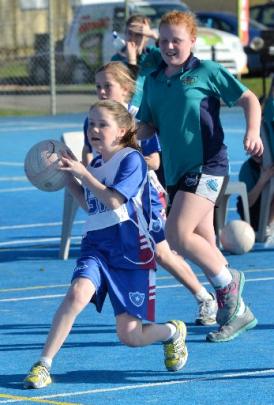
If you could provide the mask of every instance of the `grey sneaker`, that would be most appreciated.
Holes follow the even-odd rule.
[[[274,224],[271,224],[271,226],[268,226],[266,232],[266,239],[264,245],[265,248],[273,248],[274,246]]]
[[[199,310],[198,315],[195,321],[196,325],[204,325],[204,326],[208,325],[212,325],[216,323],[216,315],[218,307],[217,302],[214,295],[210,293],[210,294],[212,298],[205,301],[202,301],[199,305]]]
[[[257,325],[257,320],[247,305],[245,311],[242,315],[236,317],[231,321],[220,327],[219,331],[209,333],[206,338],[207,341],[217,343],[225,342],[229,341],[233,339],[243,332],[253,328]]]
[[[23,382],[24,386],[24,388],[31,389],[37,389],[45,387],[51,383],[52,382],[48,368],[42,363],[40,362],[36,362],[32,367]]]
[[[245,281],[244,273],[230,268],[230,271],[232,276],[232,280],[228,286],[224,288],[220,289],[216,289],[216,294],[218,305],[218,309],[216,319],[218,324],[222,326],[228,322],[233,320],[236,315],[237,311],[239,310],[242,292]]]
[[[163,343],[164,347],[165,365],[168,371],[177,371],[184,367],[186,363],[188,357],[188,353],[187,348],[185,342],[187,331],[186,326],[183,321],[177,320],[173,320],[166,322],[172,324],[176,326],[176,332],[174,336],[169,340]]]

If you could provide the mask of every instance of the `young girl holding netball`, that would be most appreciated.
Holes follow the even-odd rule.
[[[32,367],[24,382],[25,388],[42,388],[51,383],[50,370],[52,361],[68,335],[77,316],[90,301],[94,302],[98,311],[101,311],[107,292],[112,304],[116,319],[116,331],[121,342],[131,347],[145,346],[157,342],[164,342],[166,368],[170,371],[177,371],[183,367],[187,359],[187,349],[185,344],[186,328],[182,321],[171,321],[164,324],[149,323],[143,324],[143,320],[154,321],[155,289],[155,270],[154,249],[149,232],[150,214],[149,184],[147,174],[147,165],[139,150],[135,139],[136,129],[134,119],[124,106],[116,101],[105,100],[98,102],[90,108],[88,138],[93,148],[97,151],[98,155],[87,168],[81,163],[68,155],[63,156],[60,169],[71,174],[68,186],[81,205],[89,214],[85,226],[81,249],[81,255],[74,270],[71,286],[57,311],[40,359]],[[82,180],[82,187],[75,178]]]
[[[246,88],[223,67],[215,62],[200,60],[193,56],[192,52],[197,34],[197,28],[194,16],[188,12],[172,11],[162,16],[159,28],[159,44],[163,61],[157,70],[146,78],[141,106],[138,115],[140,122],[138,137],[150,137],[157,128],[161,145],[165,177],[171,205],[166,226],[167,239],[171,247],[201,267],[216,291],[218,304],[217,321],[221,328],[216,332],[211,332],[206,338],[212,342],[224,342],[234,338],[244,331],[254,327],[257,322],[251,311],[244,303],[241,297],[244,284],[244,273],[226,267],[224,255],[217,249],[213,223],[214,206],[228,174],[228,159],[220,117],[220,99],[230,106],[235,104],[243,108],[246,119],[246,133],[244,139],[244,146],[247,153],[261,156],[263,149],[260,133],[261,109],[256,96]]]
[[[156,243],[156,257],[157,263],[167,270],[191,292],[197,301],[199,306],[199,312],[196,320],[196,324],[209,325],[215,324],[216,320],[217,303],[213,296],[203,287],[189,265],[178,255],[170,249],[164,234],[165,212],[165,191],[159,182],[154,171],[158,169],[160,164],[160,159],[159,155],[160,149],[158,138],[155,134],[152,138],[142,141],[141,146],[142,153],[148,165],[149,171],[149,176],[152,186],[152,205],[155,216],[154,229],[152,229],[152,236]],[[110,62],[97,70],[95,78],[98,99],[110,99],[115,100],[123,104],[135,118],[138,109],[130,104],[130,100],[134,92],[135,86],[135,82],[128,67],[123,62]],[[85,138],[85,147],[90,153],[92,152],[87,135],[88,121],[87,119],[84,126]],[[84,159],[90,159],[87,154]],[[161,223],[159,219],[162,219]]]

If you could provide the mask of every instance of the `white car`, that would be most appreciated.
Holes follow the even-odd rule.
[[[237,36],[219,30],[203,27],[198,27],[198,34],[196,44],[194,50],[194,54],[200,59],[208,59],[215,60],[223,65],[234,75],[239,75],[247,73],[247,56],[239,39]]]

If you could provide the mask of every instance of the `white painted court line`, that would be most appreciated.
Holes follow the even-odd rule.
[[[15,188],[1,189],[0,188],[0,193],[18,192],[21,191],[19,192],[26,191],[34,191],[32,190],[40,191],[37,188],[33,187],[19,187]]]
[[[64,294],[53,294],[49,295],[33,296],[26,297],[12,298],[4,299],[0,299],[0,302],[13,302],[26,301],[42,299],[51,299],[63,297],[66,295]]]
[[[12,176],[6,177],[0,176],[0,182],[17,181],[27,182],[28,180],[26,176]]]
[[[68,392],[50,395],[36,396],[35,395],[35,399],[48,399],[69,397],[74,396],[89,395],[93,395],[99,393],[126,391],[135,390],[158,387],[165,387],[175,385],[189,384],[192,383],[223,380],[225,378],[228,380],[237,378],[246,377],[253,377],[267,375],[274,375],[274,369],[263,369],[265,370],[251,371],[242,372],[226,373],[220,373],[212,374],[206,377],[200,377],[182,378],[182,379],[166,381],[150,383],[126,385],[125,386],[106,388],[100,388],[88,390],[80,391]],[[0,403],[7,403],[11,400],[0,401]],[[12,401],[13,402],[17,402],[16,400]]]
[[[59,226],[63,223],[60,221],[58,222],[39,223],[29,224],[24,224],[14,225],[8,226],[10,225],[4,226],[0,226],[0,231],[5,230],[24,229],[30,228],[45,227],[50,227]],[[74,221],[74,224],[83,224],[86,222],[83,220],[77,220],[79,221]]]
[[[29,296],[24,297],[6,298],[0,299],[0,302],[13,302],[26,301],[44,299],[51,299],[63,297],[66,295],[64,294],[47,294],[49,295]],[[257,282],[274,281],[274,276],[272,277],[262,277],[246,279],[245,281],[246,283],[251,282]],[[167,284],[169,285],[165,285],[157,286],[156,288],[157,290],[173,288],[183,288],[185,287],[181,284]],[[209,282],[201,282],[202,285],[209,285]],[[2,292],[0,289],[0,293]]]
[[[26,131],[39,131],[41,134],[41,131],[45,131],[53,129],[65,129],[69,128],[74,129],[81,131],[82,129],[80,124],[67,123],[52,123],[46,124],[40,123],[42,124],[34,123],[36,124],[26,125],[22,125],[21,130]],[[15,126],[11,126],[8,130],[9,133],[14,132],[18,133],[18,126],[14,127]],[[0,131],[0,135],[7,135],[7,128],[1,126]]]
[[[35,244],[39,243],[43,243],[48,242],[46,243],[53,242],[60,242],[61,238],[59,237],[52,237],[54,238],[49,238],[31,239],[21,240],[17,240],[6,242],[0,242],[0,247],[3,246],[3,247],[7,246],[22,245],[31,243]],[[83,238],[80,236],[76,236],[71,238],[73,240],[80,240]]]
[[[0,161],[0,166],[18,166],[23,167],[24,165],[24,163],[20,162],[14,162],[4,161]]]
[[[35,290],[48,289],[61,288],[68,287],[71,285],[69,284],[57,284],[55,285],[43,285],[24,287],[14,288],[0,289],[0,293],[14,292]]]

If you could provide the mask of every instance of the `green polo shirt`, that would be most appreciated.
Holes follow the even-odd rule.
[[[144,49],[142,54],[138,56],[137,62],[138,68],[139,66],[138,75],[136,81],[136,88],[135,93],[131,101],[131,105],[138,107],[140,106],[142,98],[144,82],[146,77],[152,72],[156,70],[159,66],[162,61],[162,59],[159,48],[153,46],[149,46]],[[118,53],[112,56],[112,61],[121,61],[127,64],[127,59],[122,53]]]
[[[157,128],[161,145],[164,170],[167,185],[172,186],[187,172],[203,173],[222,176],[228,174],[228,163],[226,147],[223,142],[224,135],[220,119],[220,102],[221,98],[228,106],[234,105],[246,89],[243,85],[228,72],[225,68],[213,61],[202,61],[191,55],[180,72],[168,77],[164,74],[166,66],[163,62],[158,70],[148,76],[145,80],[142,103],[137,116],[142,122],[151,123]]]

